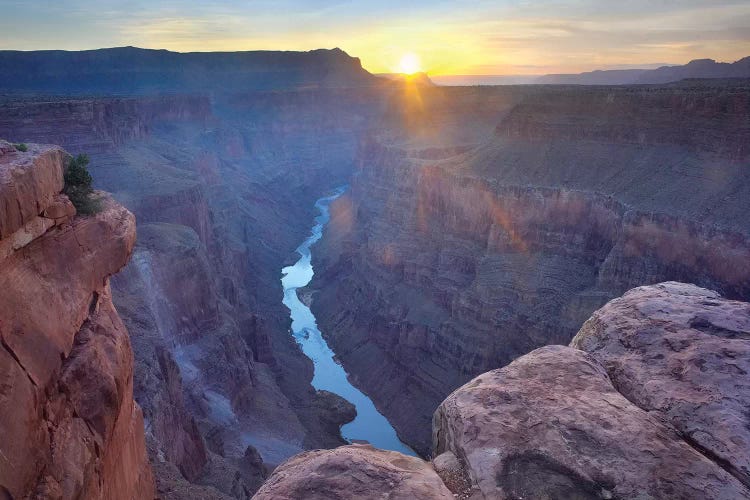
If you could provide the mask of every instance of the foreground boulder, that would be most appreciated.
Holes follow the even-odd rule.
[[[477,498],[750,498],[747,476],[750,450],[748,405],[750,401],[750,304],[722,299],[717,293],[690,285],[672,282],[634,289],[601,308],[586,322],[569,347],[550,346],[537,349],[502,368],[485,373],[452,393],[435,412],[433,424],[434,454],[453,454],[476,490]]]
[[[433,431],[436,455],[450,450],[465,463],[470,477],[485,498],[693,498],[732,499],[741,497],[748,492],[734,477],[686,443],[677,433],[654,416],[632,404],[614,388],[606,372],[593,357],[576,349],[560,346],[548,346],[534,351],[503,368],[483,374],[450,395],[435,412]]]
[[[571,345],[588,352],[604,366],[618,391],[634,404],[667,422],[680,433],[682,439],[750,488],[750,336],[750,304],[723,299],[715,292],[687,284],[668,282],[653,286],[639,287],[610,302],[594,313],[574,338]]]
[[[330,450],[316,450],[297,455],[278,467],[266,483],[253,498],[257,500],[290,500],[294,499],[319,500],[371,499],[414,500],[429,500],[454,499],[453,494],[448,490],[430,464],[422,460],[395,452],[379,450],[367,445],[349,445]]]
[[[300,454],[278,468],[255,498],[439,498],[490,499],[729,499],[750,498],[748,483],[750,416],[750,304],[723,299],[717,293],[690,285],[671,282],[631,290],[594,313],[571,342],[573,347],[549,346],[535,350],[500,369],[484,373],[451,394],[433,415],[433,459],[432,463],[359,445]]]
[[[3,202],[0,223],[0,498],[89,499],[154,499],[153,479],[145,448],[143,419],[140,409],[133,399],[133,356],[127,332],[112,303],[108,278],[126,264],[135,243],[135,216],[101,193],[99,214],[75,218],[75,210],[61,192],[65,154],[57,147],[29,145],[28,151],[0,151],[0,198]]]

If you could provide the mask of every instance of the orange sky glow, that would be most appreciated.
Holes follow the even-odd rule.
[[[0,48],[25,50],[57,48],[75,50],[128,45],[184,51],[279,50],[306,50],[339,47],[362,60],[363,66],[373,73],[398,72],[404,55],[414,53],[422,69],[432,75],[470,74],[475,75],[524,75],[654,66],[661,64],[683,64],[695,58],[710,58],[730,62],[750,55],[750,2],[743,0],[620,1],[608,0],[475,0],[392,2],[387,0],[354,2],[327,0],[312,3],[300,0],[244,2],[224,0],[198,5],[184,0],[114,2],[87,0],[69,0],[42,6],[35,2],[11,2],[0,22]]]

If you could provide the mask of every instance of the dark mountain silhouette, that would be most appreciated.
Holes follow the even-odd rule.
[[[137,94],[160,92],[258,90],[287,88],[368,85],[378,81],[362,68],[359,58],[351,57],[340,49],[322,49],[304,52],[269,51],[186,53],[128,47],[80,51],[0,51],[0,93],[33,92],[56,94]]]
[[[750,78],[750,57],[746,57],[733,63],[717,62],[711,59],[698,59],[681,66],[664,66],[654,69],[600,70],[575,74],[555,74],[545,75],[537,79],[532,83],[543,84],[610,85],[643,84],[658,84],[674,82],[685,79],[704,78]]]

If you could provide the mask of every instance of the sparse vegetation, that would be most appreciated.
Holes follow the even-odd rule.
[[[88,215],[96,213],[101,209],[100,201],[93,197],[93,180],[87,168],[89,161],[89,157],[84,154],[81,154],[71,159],[68,164],[64,176],[65,187],[63,191],[69,198],[76,208],[77,212],[84,215]]]
[[[23,152],[27,152],[28,151],[28,147],[27,144],[23,143],[18,143],[13,145],[17,151]]]

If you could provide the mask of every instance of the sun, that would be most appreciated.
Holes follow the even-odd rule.
[[[421,68],[420,61],[417,55],[410,52],[403,55],[400,61],[399,66],[399,72],[406,74],[413,74],[419,72]]]

